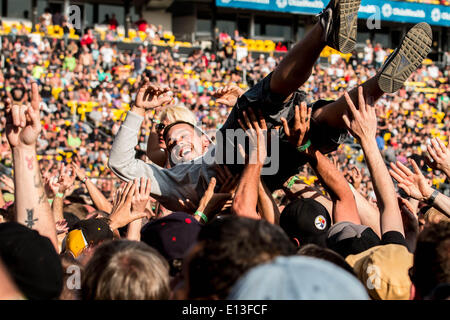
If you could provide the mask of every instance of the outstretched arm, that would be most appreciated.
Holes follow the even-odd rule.
[[[450,180],[450,143],[447,149],[445,145],[439,138],[435,138],[431,140],[431,145],[427,145],[428,157],[428,164],[434,169],[443,171]],[[432,159],[434,161],[429,161]]]
[[[393,178],[399,182],[398,186],[409,196],[417,200],[428,203],[445,214],[450,217],[450,198],[439,192],[431,187],[431,183],[424,177],[415,161],[409,158],[409,162],[413,168],[414,172],[399,162],[397,164],[391,163],[391,170],[390,172]]]
[[[373,182],[374,190],[376,194],[381,215],[380,219],[381,225],[381,232],[383,234],[389,231],[398,231],[404,236],[403,222],[397,200],[397,195],[392,180],[386,167],[382,156],[377,146],[375,138],[376,136],[377,121],[375,108],[365,103],[362,87],[358,87],[359,107],[357,110],[347,92],[344,95],[350,110],[351,120],[348,113],[342,117],[348,129],[353,136],[357,138],[362,147],[365,157]]]
[[[267,127],[264,119],[260,113],[258,121],[251,108],[248,110],[251,122],[244,110],[243,114],[245,126],[241,120],[238,120],[242,128],[246,131],[249,136],[251,145],[249,159],[242,173],[236,192],[232,208],[236,215],[257,219],[261,219],[256,210],[258,198],[258,192],[261,172],[266,155],[266,148],[264,134],[264,130],[267,131]]]
[[[82,183],[84,183],[92,200],[94,204],[97,209],[109,213],[112,209],[112,205],[106,198],[103,194],[97,187],[86,175],[84,171],[80,166],[80,164],[74,162],[73,167],[77,177]]]
[[[36,148],[36,142],[41,130],[40,115],[40,98],[37,83],[32,83],[31,87],[32,91],[31,105],[12,105],[10,100],[6,103],[7,117],[6,134],[13,153],[13,160],[15,191],[15,198],[16,220],[20,223],[37,230],[40,234],[49,238],[58,251],[58,245],[54,218],[44,189],[37,159]]]
[[[111,170],[122,180],[127,181],[144,176],[152,180],[152,196],[161,196],[162,194],[160,187],[159,182],[164,180],[163,175],[160,175],[160,167],[153,164],[147,164],[143,161],[135,158],[135,148],[138,142],[138,133],[144,118],[146,110],[156,109],[166,104],[172,99],[168,92],[168,88],[162,89],[146,83],[139,90],[136,99],[135,104],[127,116],[115,138],[111,151],[108,163]]]

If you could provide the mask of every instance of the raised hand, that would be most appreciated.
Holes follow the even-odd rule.
[[[24,105],[13,105],[10,98],[6,99],[6,116],[7,120],[6,129],[6,135],[11,148],[31,147],[35,148],[37,139],[41,130],[40,115],[40,102],[41,102],[37,83],[33,82],[31,85],[31,103]]]
[[[249,118],[246,111],[243,111],[242,115],[243,119],[238,119],[239,124],[249,137],[250,141],[249,164],[258,164],[263,165],[267,155],[266,136],[267,138],[267,126],[264,118],[260,111],[258,119],[256,118],[255,114],[251,108],[249,108],[248,112],[250,119]]]
[[[342,117],[342,118],[348,129],[351,134],[359,140],[359,142],[366,141],[374,140],[376,136],[377,126],[377,120],[375,108],[365,103],[363,92],[361,85],[358,89],[358,103],[359,109],[356,108],[347,92],[343,93],[346,100],[350,110],[351,120],[348,111]]]
[[[133,214],[144,213],[146,212],[146,206],[149,200],[150,200],[151,184],[151,180],[143,177],[141,177],[140,180],[140,186],[135,188],[135,191],[132,199],[131,206],[131,210]]]
[[[147,110],[158,108],[163,106],[170,102],[173,98],[172,93],[168,87],[163,88],[146,82],[139,90],[136,97],[135,106],[141,108]]]
[[[302,102],[299,109],[299,105],[295,106],[295,111],[294,124],[292,128],[289,128],[287,120],[284,118],[280,119],[283,125],[284,130],[287,137],[290,143],[297,148],[301,146],[305,143],[304,139],[310,127],[310,122],[312,109],[310,107],[308,110],[306,103]]]
[[[76,163],[77,162],[72,162],[72,164],[73,170],[77,178],[81,181],[83,181],[86,176],[85,170],[82,168],[81,168],[80,164]]]
[[[398,183],[398,185],[408,196],[420,201],[426,201],[430,197],[433,192],[430,181],[426,179],[422,173],[414,160],[409,159],[409,163],[412,165],[414,172],[399,162],[396,163],[398,164],[390,163],[391,168],[389,171],[391,175]]]
[[[229,107],[233,107],[236,103],[238,99],[244,92],[241,88],[236,85],[232,84],[233,85],[226,86],[217,90],[217,91],[213,93],[213,97],[215,97],[217,103],[225,105]]]
[[[356,167],[353,167],[349,173],[350,174],[351,182],[356,189],[358,189],[361,183],[362,179],[362,175],[360,170],[355,166]]]
[[[222,165],[224,166],[218,164],[215,168],[216,169],[217,177],[218,183],[219,181],[220,188],[218,193],[234,193],[236,189],[237,185],[239,181],[240,175],[235,174],[235,175],[232,174],[226,165]],[[245,158],[245,153],[242,149],[241,157]],[[241,145],[238,146],[241,147]]]
[[[127,225],[133,221],[142,218],[146,216],[146,212],[132,212],[131,209],[133,197],[135,193],[135,189],[137,188],[137,179],[135,180],[130,180],[124,187],[120,188],[117,192],[114,200],[113,207],[110,217],[110,227],[113,231]]]
[[[431,145],[427,146],[428,155],[428,159],[427,164],[432,168],[436,170],[440,170],[444,172],[450,178],[450,151],[440,139],[435,138],[431,140]],[[430,161],[432,158],[433,162]]]
[[[73,165],[70,165],[66,166],[62,166],[60,172],[60,173],[58,181],[59,187],[59,191],[60,193],[64,193],[72,187],[74,183],[76,176],[75,170]]]
[[[9,177],[5,175],[1,175],[3,176],[0,176],[0,180],[4,185],[4,189],[10,193],[14,193],[15,188],[14,185],[14,180]]]

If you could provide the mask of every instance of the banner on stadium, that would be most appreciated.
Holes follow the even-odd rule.
[[[426,22],[432,25],[446,26],[450,28],[450,6],[417,3],[396,1],[362,0],[360,9],[358,15],[360,19],[377,18],[387,21],[413,23]],[[216,0],[216,5],[220,7],[228,7],[269,11],[273,11],[305,14],[316,14],[320,12],[328,2],[328,0]]]

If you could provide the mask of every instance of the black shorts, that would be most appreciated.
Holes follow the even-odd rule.
[[[288,141],[285,135],[280,118],[284,117],[288,122],[289,126],[293,124],[295,112],[294,107],[302,102],[306,100],[306,93],[299,90],[293,93],[291,98],[286,102],[283,101],[287,98],[270,91],[270,81],[272,73],[271,73],[241,96],[232,110],[227,120],[220,130],[224,137],[226,129],[238,129],[240,126],[237,120],[241,113],[251,107],[255,111],[260,110],[266,121],[268,130],[278,127],[280,140],[279,147],[279,169],[276,175],[263,175],[263,178],[270,190],[274,190],[280,188],[289,177],[298,173],[300,167],[304,165],[307,161],[306,157],[297,151]],[[344,129],[338,129],[317,123],[312,117],[311,121],[309,135],[312,145],[325,154],[336,150],[345,139],[348,132]],[[307,106],[312,108],[312,115],[318,109],[334,101],[332,100],[319,100]],[[228,141],[224,144],[224,148],[232,148],[236,149],[234,142]],[[242,166],[228,166],[235,169],[234,171],[242,170]]]

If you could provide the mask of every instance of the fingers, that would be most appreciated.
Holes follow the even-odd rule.
[[[412,166],[415,174],[422,176],[423,176],[421,171],[416,162],[412,159],[408,159],[409,162]]]
[[[431,140],[431,144],[432,144],[435,151],[435,153],[438,157],[442,157],[443,155],[443,151],[445,150],[445,146],[444,145],[444,149],[442,149],[440,144],[438,143],[436,138]]]
[[[441,139],[435,138],[438,143],[440,146],[443,153],[447,153],[448,150],[444,143]],[[450,149],[450,145],[449,143],[449,147]]]
[[[294,128],[296,129],[300,128],[301,118],[299,107],[297,104],[294,108]]]
[[[11,109],[12,122],[14,126],[19,127],[20,127],[21,120],[20,117],[20,106],[18,105],[13,105]]]
[[[359,110],[365,112],[367,112],[367,105],[366,105],[363,93],[363,88],[364,87],[360,86],[358,88],[358,96]]]
[[[347,128],[351,128],[351,122],[349,117],[348,112],[346,109],[342,116],[342,120],[343,120]]]
[[[31,105],[32,107],[35,112],[39,112],[40,104],[40,96],[37,83],[36,82],[32,82],[31,85]]]
[[[251,129],[253,128],[251,123],[248,117],[246,112],[244,110],[243,112],[243,116],[245,123],[247,127],[247,129]]]
[[[137,189],[137,180],[136,178],[135,183],[132,183],[125,194],[126,195],[125,202],[127,203],[131,203],[132,200],[136,189]]]
[[[413,173],[410,169],[405,166],[399,161],[397,161],[396,166],[397,169],[400,169],[397,171],[395,171],[399,174],[406,179],[407,179],[407,176],[413,175]]]
[[[267,130],[267,126],[264,116],[262,114],[261,110],[258,110],[258,118],[261,129],[266,130]]]
[[[146,183],[146,179],[143,177],[141,177],[140,180],[140,184],[139,188],[136,188],[136,193],[138,193],[143,196],[145,195]]]
[[[407,175],[395,164],[394,163],[390,163],[390,165],[392,169],[389,170],[392,176],[399,182],[404,181],[402,180],[407,179]]]
[[[146,196],[150,196],[151,190],[151,180],[149,179],[145,179],[147,180],[146,184],[145,193]]]
[[[437,161],[438,157],[434,149],[431,145],[427,145],[427,149],[428,153],[434,161]]]
[[[210,181],[208,186],[207,191],[213,191],[215,187],[216,183],[216,180],[213,176]]]
[[[358,112],[349,95],[346,91],[344,94],[344,97],[350,110],[354,117],[356,116]]]
[[[281,122],[282,122],[284,131],[287,137],[291,136],[290,135],[290,130],[286,119],[284,118],[280,118]]]
[[[20,127],[25,128],[26,124],[26,110],[29,108],[25,105],[21,105],[19,111],[20,123]]]

